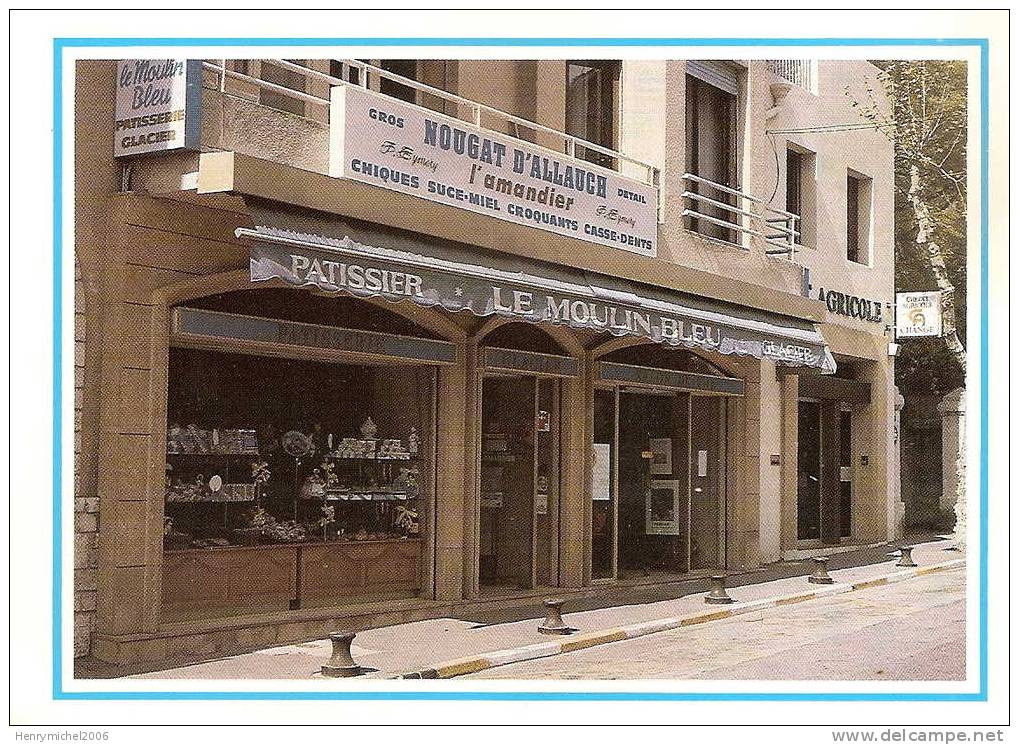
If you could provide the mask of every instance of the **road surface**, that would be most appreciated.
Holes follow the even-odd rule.
[[[673,630],[556,656],[493,668],[467,677],[495,679],[607,679],[822,680],[961,680],[965,678],[965,571],[958,569],[919,577],[896,583],[739,616],[733,619]]]

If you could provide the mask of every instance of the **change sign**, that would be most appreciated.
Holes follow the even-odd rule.
[[[330,174],[389,189],[504,220],[648,256],[655,256],[657,239],[657,189],[602,167],[476,127],[471,124],[348,85],[331,89]]]
[[[938,291],[929,292],[912,292],[896,293],[896,338],[933,337],[938,337],[942,335],[942,293]]]

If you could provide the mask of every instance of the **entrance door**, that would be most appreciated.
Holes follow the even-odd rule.
[[[798,405],[798,487],[797,510],[797,538],[801,540],[819,539],[821,518],[821,438],[820,405],[817,401],[800,401]]]
[[[851,511],[851,485],[849,481],[850,435],[851,415],[847,412],[842,412],[838,403],[830,400],[815,401],[800,400],[798,415],[798,497],[797,536],[799,540],[819,540],[825,543],[838,543],[841,537],[849,535]]]
[[[724,486],[725,402],[724,398],[692,395],[690,399],[691,415],[691,460],[689,469],[691,490],[690,505],[690,569],[718,568],[724,564],[724,506],[723,502]]]
[[[622,392],[619,397],[618,468],[618,528],[617,545],[619,576],[649,576],[655,572],[681,572],[718,567],[724,563],[724,400],[720,398],[672,392],[665,392]]]
[[[481,503],[479,577],[481,585],[527,588],[558,584],[559,482],[559,381],[524,375],[492,374],[483,379],[482,402]]]

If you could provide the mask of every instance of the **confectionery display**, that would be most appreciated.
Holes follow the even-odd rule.
[[[379,437],[380,426],[369,416],[364,419],[356,437],[324,432],[323,424],[315,424],[306,431],[294,429],[278,434],[251,429],[201,428],[194,424],[171,424],[167,430],[166,527],[163,540],[167,550],[322,541],[376,541],[414,538],[420,535],[418,500],[420,487],[419,437],[415,427],[403,437]]]

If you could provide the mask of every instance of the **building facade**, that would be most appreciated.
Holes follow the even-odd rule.
[[[893,296],[892,147],[879,132],[845,128],[876,70],[870,63],[787,60],[217,60],[81,61],[76,71],[75,652],[122,664],[215,653],[321,637],[335,628],[380,626],[557,593],[591,594],[721,570],[739,572],[787,558],[894,539],[901,523],[890,328]]]

